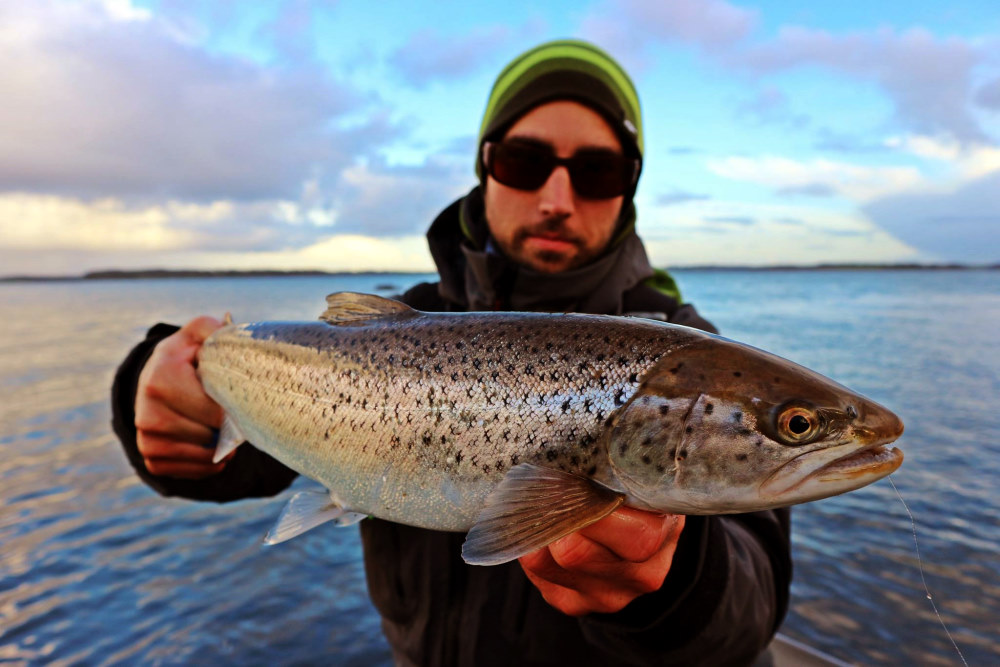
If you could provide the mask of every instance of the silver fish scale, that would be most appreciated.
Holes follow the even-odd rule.
[[[512,314],[418,314],[371,319],[362,326],[270,322],[232,326],[215,333],[202,348],[198,370],[208,393],[224,407],[251,442],[298,471],[325,484],[346,508],[435,529],[466,530],[472,525],[488,493],[512,466],[528,462],[599,478],[606,457],[599,437],[610,415],[633,394],[645,372],[663,355],[699,337],[699,333],[646,321],[583,315]]]

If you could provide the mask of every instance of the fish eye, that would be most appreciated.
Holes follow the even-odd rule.
[[[779,410],[776,422],[776,430],[781,440],[788,444],[794,445],[805,444],[814,439],[820,432],[822,428],[822,420],[815,410],[803,405],[790,405]]]

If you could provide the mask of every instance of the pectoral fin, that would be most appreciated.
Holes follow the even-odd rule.
[[[358,522],[365,518],[366,514],[345,510],[326,490],[306,490],[296,494],[288,501],[275,524],[264,538],[266,544],[273,545],[290,539],[326,522],[335,521],[340,526],[347,526]]]
[[[213,463],[218,463],[224,458],[246,441],[245,437],[232,419],[225,414],[215,451],[213,457]]]
[[[485,506],[477,521],[468,534],[462,550],[464,561],[476,565],[496,565],[516,559],[599,520],[614,511],[624,500],[624,496],[585,478],[558,470],[530,464],[521,464],[511,469],[493,492],[487,497]]]

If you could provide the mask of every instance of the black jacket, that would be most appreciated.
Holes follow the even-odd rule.
[[[368,588],[397,661],[401,664],[436,665],[552,665],[750,664],[778,629],[787,608],[791,571],[788,509],[726,516],[688,516],[670,571],[660,591],[639,597],[619,613],[569,618],[548,605],[515,562],[489,567],[467,566],[460,556],[464,534],[431,531],[369,518],[361,523]],[[219,501],[278,493],[290,483],[296,474],[258,449],[242,446],[222,474],[207,480],[191,481],[154,477],[146,471],[136,447],[133,409],[137,377],[156,343],[177,329],[158,324],[121,365],[113,387],[114,427],[140,477],[161,494]],[[501,286],[491,296],[502,306],[518,282],[517,269],[478,250],[475,237],[482,225],[473,196],[451,206],[434,222],[428,235],[443,282],[417,285],[400,298],[417,309],[432,311],[466,310],[465,280],[493,274]],[[652,269],[643,277],[644,254],[637,241],[621,244],[603,286],[628,273],[601,310],[591,306],[589,312],[661,314],[663,319],[715,331],[694,309],[651,287]],[[478,274],[467,265],[481,260],[492,264]]]

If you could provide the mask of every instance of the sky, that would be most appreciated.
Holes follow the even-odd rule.
[[[492,80],[509,59],[545,40],[570,37],[590,40],[612,54],[629,71],[641,96],[646,151],[637,202],[639,230],[655,266],[927,262],[1000,263],[1000,15],[995,0],[890,0],[874,3],[729,2],[725,0],[613,0],[505,3],[501,12],[485,3],[366,1],[6,0],[0,4],[0,198],[0,275],[63,275],[103,269],[182,268],[432,271],[423,233],[436,214],[475,185],[475,139]]]

